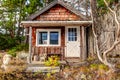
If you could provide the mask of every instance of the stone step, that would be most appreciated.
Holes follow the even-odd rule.
[[[45,72],[43,73],[50,72],[59,72],[60,71],[60,67],[47,67],[43,66],[45,67],[28,67],[26,71],[37,72]]]

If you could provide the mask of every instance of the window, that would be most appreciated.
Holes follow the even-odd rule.
[[[39,44],[47,44],[47,34],[48,36],[47,32],[39,32]]]
[[[59,33],[57,32],[50,32],[50,44],[56,44],[57,45],[59,40],[58,37],[59,37]]]
[[[77,29],[75,28],[68,28],[68,41],[77,41]]]
[[[39,46],[60,46],[60,35],[61,37],[60,33],[60,29],[38,29],[37,32],[36,37],[37,38],[36,41],[37,39],[36,43],[37,41],[36,45]]]

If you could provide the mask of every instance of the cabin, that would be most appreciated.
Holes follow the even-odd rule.
[[[65,3],[61,0],[55,0],[49,4],[41,10],[34,13],[35,14],[30,15],[26,21],[22,21],[21,24],[23,28],[29,29],[29,35],[28,33],[29,39],[29,54],[30,54],[29,58],[29,62],[33,62],[34,60],[38,61],[40,60],[39,58],[43,56],[44,56],[48,57],[52,55],[56,55],[60,57],[61,60],[78,58],[79,59],[84,60],[86,59],[88,55],[87,50],[87,33],[88,35],[86,28],[91,26],[92,24],[92,20],[88,19],[85,15],[82,14],[77,10],[69,5]]]

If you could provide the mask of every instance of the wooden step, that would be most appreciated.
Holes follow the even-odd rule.
[[[35,66],[37,67],[33,66],[29,66],[31,67],[28,67],[26,71],[37,72],[45,72],[43,73],[50,72],[59,72],[60,71],[60,67],[47,67],[43,66],[41,67]]]

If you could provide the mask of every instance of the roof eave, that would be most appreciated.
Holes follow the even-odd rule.
[[[41,27],[45,26],[44,27],[49,25],[50,26],[79,26],[88,25],[92,25],[92,21],[22,21],[21,24],[22,27],[38,27],[43,26]]]

